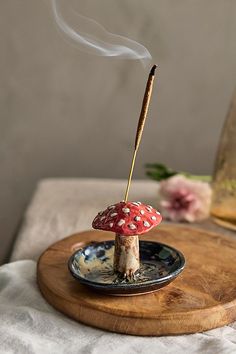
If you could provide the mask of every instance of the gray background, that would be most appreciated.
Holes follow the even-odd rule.
[[[45,177],[70,176],[123,178],[127,176],[131,155],[132,144],[147,74],[139,62],[98,57],[81,52],[61,37],[53,21],[48,1],[26,0],[1,0],[0,5],[0,222],[0,260],[6,256],[25,207],[39,179]],[[160,67],[157,78],[150,112],[135,170],[135,178],[144,178],[144,163],[161,161],[174,168],[199,173],[211,173],[219,135],[235,85],[236,49],[235,45],[236,21],[236,1],[228,0],[113,0],[85,1],[79,0],[79,7],[81,14],[94,18],[112,32],[127,36],[138,41],[147,47]]]

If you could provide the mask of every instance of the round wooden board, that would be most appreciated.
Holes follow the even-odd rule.
[[[131,297],[113,297],[94,292],[79,283],[68,271],[67,262],[71,254],[82,246],[92,241],[101,241],[111,239],[115,236],[111,233],[99,231],[88,231],[73,235],[58,242],[47,249],[41,256],[38,262],[37,276],[40,289],[43,295],[52,306],[72,318],[88,325],[115,332],[137,335],[169,335],[200,332],[228,324],[236,320],[236,239],[200,230],[177,226],[164,225],[152,230],[140,239],[156,240],[170,245],[180,250],[185,255],[187,264],[185,270],[174,282],[154,293]]]

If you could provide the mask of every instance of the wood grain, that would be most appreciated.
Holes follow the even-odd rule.
[[[156,240],[171,245],[184,253],[187,262],[186,269],[174,282],[154,293],[132,297],[111,297],[93,292],[82,285],[70,275],[67,266],[68,258],[75,250],[92,241],[101,241],[111,239],[115,236],[111,233],[100,231],[89,231],[73,235],[52,245],[42,254],[38,262],[37,276],[39,287],[43,295],[50,304],[60,311],[72,318],[88,325],[115,332],[138,335],[167,335],[199,332],[218,327],[228,324],[236,320],[236,264],[235,259],[236,239],[201,230],[178,226],[164,225],[152,230],[140,239]]]

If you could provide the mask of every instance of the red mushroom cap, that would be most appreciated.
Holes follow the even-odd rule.
[[[143,204],[140,202],[120,202],[110,206],[103,212],[99,212],[93,221],[92,225],[94,229],[99,229],[107,231],[112,231],[119,234],[129,236],[134,235],[143,234],[150,230],[161,222],[162,218],[161,214],[155,209],[152,206]]]

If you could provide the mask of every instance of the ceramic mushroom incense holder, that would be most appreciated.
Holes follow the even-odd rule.
[[[69,258],[69,269],[74,277],[84,284],[99,291],[112,295],[120,295],[125,296],[148,293],[156,290],[170,283],[183,270],[185,261],[183,255],[175,249],[169,246],[157,242],[145,241],[139,241],[139,235],[144,234],[160,223],[162,219],[160,213],[151,206],[143,204],[138,201],[128,201],[128,196],[137,153],[140,143],[150,101],[155,73],[156,65],[154,65],[149,74],[136,134],[133,156],[124,200],[108,207],[103,211],[98,213],[92,224],[93,228],[107,231],[111,231],[115,233],[115,241],[107,241],[90,244],[79,250]]]
[[[126,279],[129,281],[136,280],[138,276],[140,267],[139,237],[137,236],[145,233],[160,223],[162,218],[159,212],[150,206],[145,205],[140,202],[120,202],[116,204],[109,206],[104,212],[100,212],[95,218],[92,224],[93,228],[108,231],[113,231],[115,235],[114,268],[114,272],[118,274],[122,278]]]

